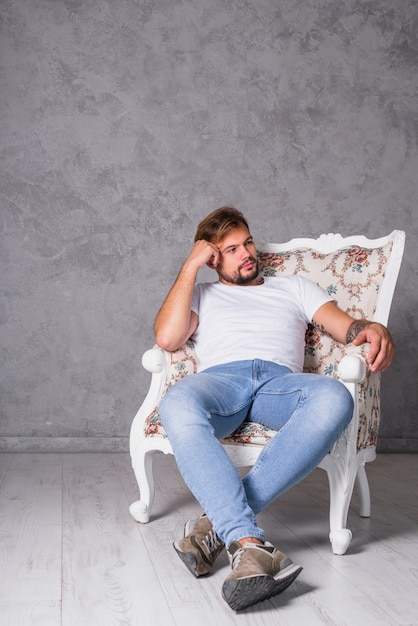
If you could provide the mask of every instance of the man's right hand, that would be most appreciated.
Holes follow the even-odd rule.
[[[199,269],[206,265],[213,269],[217,267],[220,257],[220,251],[215,245],[205,240],[197,240],[186,262],[188,264],[195,265]]]

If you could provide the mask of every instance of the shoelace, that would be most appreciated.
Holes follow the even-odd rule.
[[[239,566],[242,557],[246,548],[242,547],[240,549],[236,550],[236,552],[230,558],[231,568],[232,570],[236,570]],[[275,548],[266,542],[266,544],[258,546],[256,547],[259,549],[263,549],[263,550],[272,554]]]
[[[210,530],[208,534],[205,537],[202,542],[207,551],[208,554],[210,555],[223,545],[222,542],[214,531],[215,530]]]
[[[239,566],[240,561],[244,551],[243,547],[234,553],[230,559],[230,563],[231,567],[232,570],[236,570]]]

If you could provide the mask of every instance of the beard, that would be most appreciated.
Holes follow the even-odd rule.
[[[244,265],[251,261],[254,263],[254,268],[251,270],[242,270],[243,266],[239,267],[234,274],[229,274],[223,273],[222,269],[217,268],[218,276],[223,280],[231,284],[238,285],[245,285],[251,282],[256,279],[259,273],[259,265],[258,260],[253,257],[248,258]]]

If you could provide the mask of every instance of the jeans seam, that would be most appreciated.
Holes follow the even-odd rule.
[[[252,403],[254,398],[252,396],[248,401],[244,402],[240,405],[238,407],[234,407],[234,409],[227,412],[221,412],[216,410],[208,411],[209,416],[209,420],[210,419],[212,415],[218,415],[224,417],[229,417],[236,414],[247,406],[250,406]]]
[[[296,407],[291,416],[280,430],[278,430],[276,435],[272,438],[270,440],[263,448],[255,463],[247,475],[250,476],[254,474],[262,464],[263,461],[259,457],[264,456],[264,452],[268,453],[269,449],[273,444],[273,440],[277,437],[279,433],[285,431],[300,411],[301,405],[306,401],[307,395],[307,391],[305,387],[297,390],[301,393],[301,396]]]

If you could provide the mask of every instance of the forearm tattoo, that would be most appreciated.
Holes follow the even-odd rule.
[[[362,330],[372,323],[364,319],[360,319],[358,320],[354,320],[350,326],[347,332],[346,337],[346,343],[348,344],[352,342]]]

